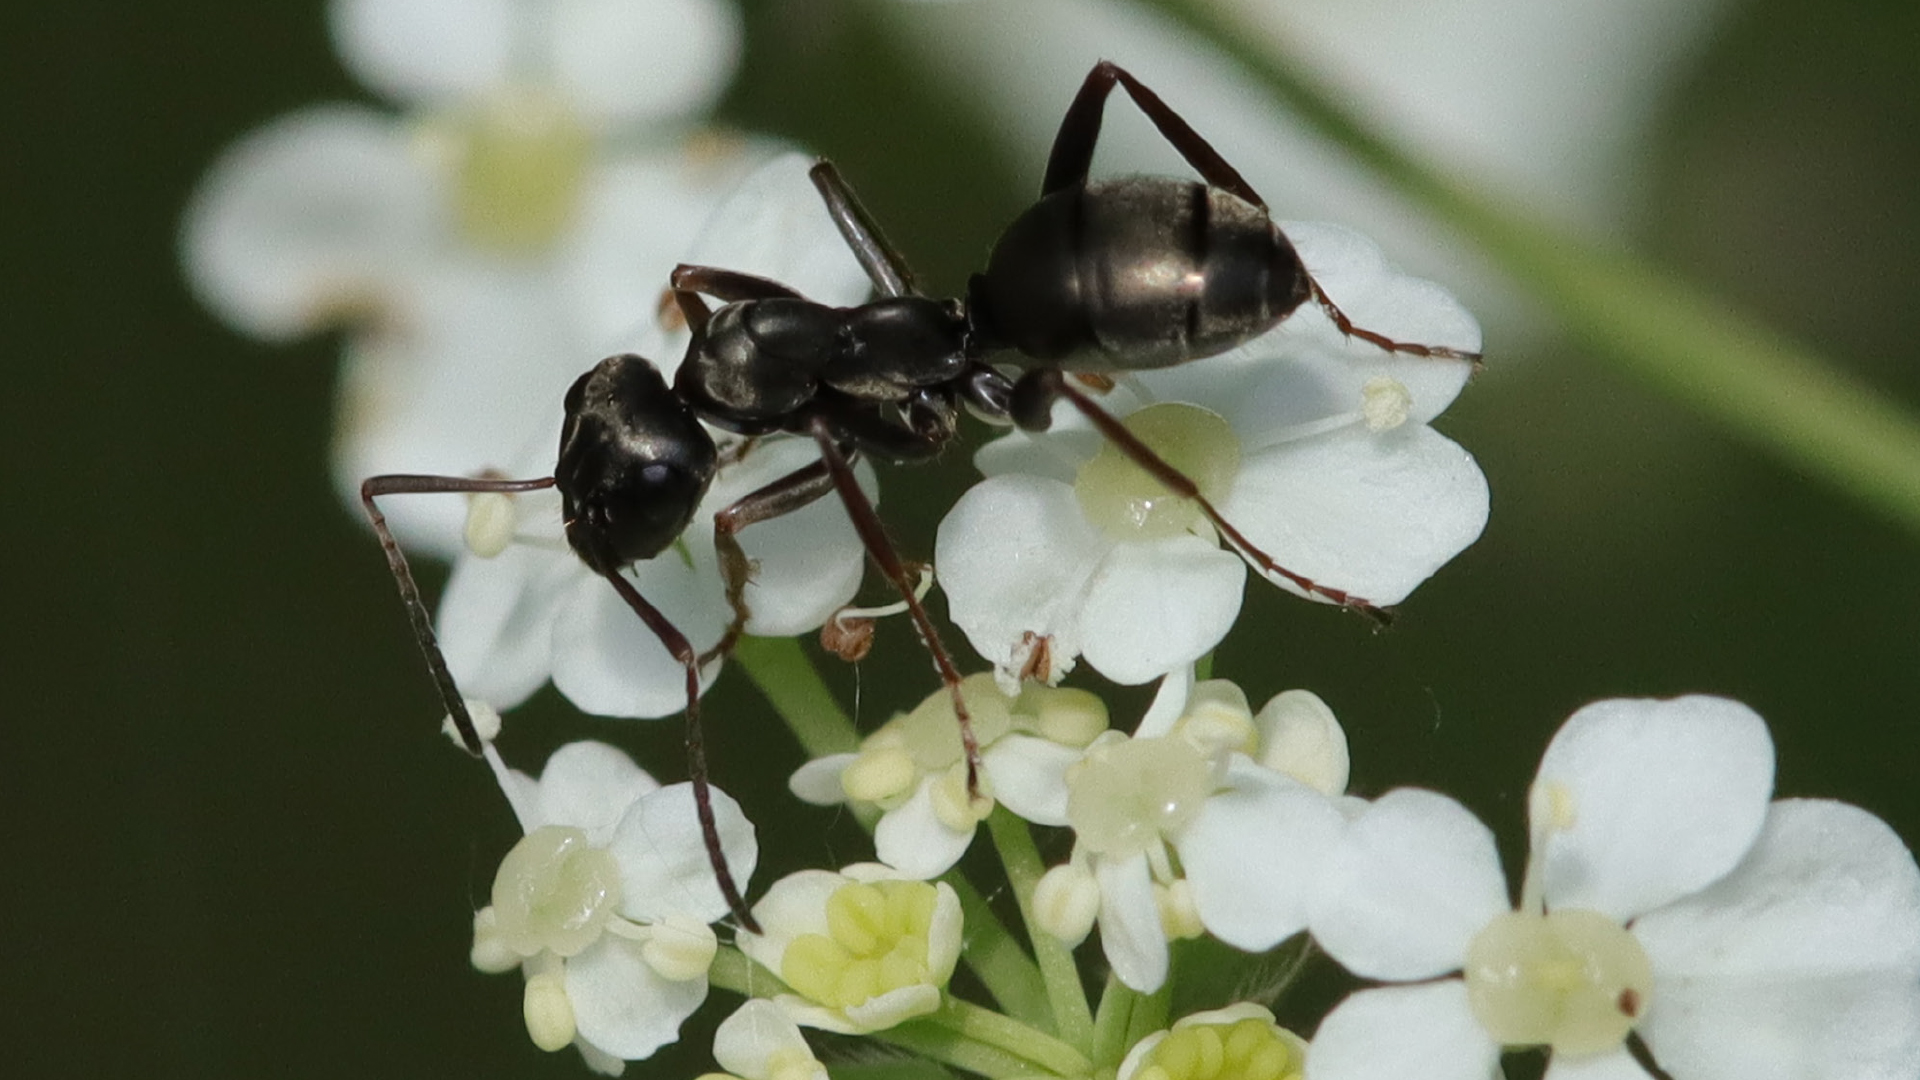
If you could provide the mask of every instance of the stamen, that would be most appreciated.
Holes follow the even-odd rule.
[[[1619,1048],[1645,1010],[1653,988],[1651,963],[1633,935],[1614,920],[1589,910],[1564,910],[1538,915],[1522,911],[1501,915],[1480,931],[1469,945],[1464,972],[1471,1008],[1490,1036],[1507,1046],[1548,1045],[1561,1054],[1592,1054]]]
[[[465,544],[472,553],[483,559],[492,559],[505,551],[514,541],[519,522],[517,503],[511,494],[500,492],[477,492],[469,495],[464,534]]]
[[[1377,433],[1402,426],[1409,418],[1413,402],[1412,394],[1400,381],[1384,376],[1379,376],[1369,380],[1362,388],[1362,402],[1361,413],[1369,430]]]

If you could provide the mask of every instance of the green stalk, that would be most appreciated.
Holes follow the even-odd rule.
[[[733,656],[759,688],[811,758],[857,751],[861,736],[795,638],[742,637],[737,645]]]
[[[954,889],[961,903],[965,931],[962,958],[1004,1013],[1036,1029],[1056,1034],[1047,986],[1038,967],[1001,922],[979,891],[959,871],[951,871],[940,879]]]
[[[936,1024],[921,1019],[907,1022],[887,1030],[871,1033],[869,1037],[954,1067],[986,1076],[991,1080],[1014,1080],[1033,1076],[1035,1071],[1032,1063],[1021,1057],[984,1044]]]
[[[1518,287],[1544,303],[1591,352],[1800,471],[1825,480],[1910,529],[1920,531],[1920,421],[1807,348],[1788,340],[1668,272],[1624,251],[1612,250],[1445,177],[1400,149],[1306,74],[1309,68],[1273,46],[1269,32],[1250,29],[1221,4],[1191,0],[1144,0],[1173,21],[1201,36],[1259,80],[1276,101],[1413,199],[1472,238]]]
[[[1142,997],[1124,985],[1115,974],[1110,973],[1101,996],[1092,1034],[1092,1059],[1101,1069],[1110,1069],[1118,1066],[1131,1044],[1128,1040],[1134,1010]]]
[[[1012,886],[1051,1005],[1055,1033],[1065,1042],[1084,1051],[1092,1049],[1094,1022],[1071,948],[1037,927],[1032,906],[1034,889],[1045,870],[1026,824],[1003,807],[996,807],[987,819],[988,828]]]
[[[1091,1063],[1078,1049],[1052,1036],[1003,1015],[948,995],[940,1011],[926,1018],[928,1022],[1024,1059],[1048,1072],[1062,1076],[1087,1076],[1091,1071]]]

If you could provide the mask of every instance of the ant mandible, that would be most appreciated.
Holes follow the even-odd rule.
[[[374,501],[392,493],[560,491],[568,544],[589,568],[604,578],[686,670],[688,766],[705,843],[718,887],[742,928],[759,932],[724,859],[713,815],[698,709],[700,666],[732,648],[750,617],[744,593],[753,568],[736,536],[745,527],[799,510],[833,490],[842,499],[871,558],[900,594],[953,702],[968,763],[969,791],[977,791],[979,757],[954,666],[852,468],[860,453],[891,460],[929,459],[955,438],[962,407],[990,422],[1043,431],[1055,401],[1065,399],[1134,462],[1175,493],[1194,502],[1225,539],[1258,567],[1329,601],[1385,620],[1375,604],[1282,568],[1224,519],[1195,486],[1065,376],[1156,369],[1223,352],[1263,334],[1312,298],[1345,334],[1394,352],[1475,362],[1477,353],[1393,340],[1351,323],[1320,289],[1249,184],[1181,118],[1127,71],[1105,60],[1092,68],[1060,125],[1038,201],[1004,232],[964,300],[928,298],[830,162],[817,163],[811,178],[880,298],[849,309],[817,304],[775,281],[715,267],[681,265],[671,277],[672,295],[694,333],[671,389],[650,361],[632,354],[612,356],[578,378],[567,395],[558,460],[553,476],[522,480],[405,475],[380,475],[363,482],[362,495],[439,692],[464,745],[478,755],[483,745],[443,657],[410,569]],[[715,542],[733,616],[719,643],[702,655],[620,572],[663,551],[686,529],[717,468],[717,446],[700,421],[749,437],[784,431],[812,437],[822,457],[722,508],[715,516]],[[1106,99],[1118,84],[1206,182],[1137,176],[1096,183],[1088,179]]]

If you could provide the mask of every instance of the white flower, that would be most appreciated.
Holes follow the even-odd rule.
[[[1269,1009],[1245,1002],[1195,1013],[1176,1021],[1169,1030],[1153,1033],[1133,1046],[1121,1064],[1115,1080],[1301,1080],[1308,1044],[1296,1034],[1278,1025]]]
[[[599,715],[661,717],[686,707],[684,669],[610,587],[575,556],[565,542],[558,494],[552,490],[526,495],[485,497],[472,505],[504,519],[477,530],[489,536],[457,559],[437,617],[441,645],[464,694],[507,709],[521,702],[549,679],[581,709]],[[790,153],[761,166],[716,211],[701,238],[680,254],[689,260],[779,279],[827,303],[854,303],[864,297],[869,284],[825,212],[806,174],[810,159]],[[796,634],[818,626],[856,592],[865,563],[864,551],[838,497],[830,494],[801,510],[742,530],[738,538],[757,566],[746,595],[752,614],[748,632],[770,636]],[[716,643],[731,615],[713,544],[713,514],[740,497],[817,459],[812,440],[776,435],[723,453],[723,467],[677,546],[626,570],[627,578],[701,651]],[[558,397],[544,410],[544,430],[511,466],[513,476],[551,475],[561,419]],[[643,336],[643,346],[669,381],[685,350],[685,332],[669,335],[655,327]],[[872,497],[871,472],[860,469]]]
[[[729,914],[711,870],[689,783],[662,788],[623,753],[601,743],[577,741],[552,754],[538,781],[507,768],[489,743],[485,753],[526,835],[504,859],[492,887],[492,903],[475,915],[474,965],[491,973],[520,968],[527,979],[523,1013],[533,1042],[549,1051],[574,1043],[597,1070],[617,1074],[623,1060],[640,1060],[677,1038],[679,1026],[704,1001],[717,942],[709,924]],[[753,830],[733,800],[715,787],[711,792],[722,848],[738,881],[749,879],[758,855]]]
[[[1307,743],[1311,748],[1296,765],[1302,775],[1345,778],[1327,762],[1346,756],[1337,723],[1314,739],[1299,740],[1301,699],[1282,695],[1255,715],[1238,687],[1223,679],[1193,685],[1187,674],[1169,679],[1134,736],[1104,733],[1064,775],[1062,798],[1076,841],[1069,863],[1049,869],[1036,890],[1034,904],[1040,928],[1075,944],[1098,922],[1105,955],[1118,978],[1133,990],[1152,993],[1167,979],[1169,939],[1208,933],[1237,948],[1261,952],[1305,928],[1309,883],[1342,824],[1338,791],[1318,790],[1300,781],[1280,754]]]
[[[187,210],[181,241],[186,272],[204,303],[233,325],[265,339],[286,339],[318,327],[347,325],[334,461],[336,481],[356,510],[359,481],[377,472],[474,473],[517,451],[548,419],[537,409],[654,312],[669,271],[718,197],[763,153],[686,132],[726,86],[739,52],[739,14],[727,0],[333,0],[329,17],[336,45],[348,67],[405,111],[397,114],[344,103],[310,107],[277,119],[230,148],[204,179]],[[459,506],[452,500],[396,500],[389,516],[403,542],[449,557],[458,549]]]
[[[752,912],[764,933],[742,936],[737,943],[747,956],[778,975],[795,992],[772,999],[799,1025],[845,1034],[876,1032],[938,1009],[962,948],[962,918],[958,898],[948,884],[908,880],[879,864],[857,864],[839,872],[804,870],[776,881]]]
[[[1286,570],[1378,605],[1394,604],[1480,535],[1489,509],[1485,479],[1469,454],[1428,426],[1463,387],[1471,371],[1467,363],[1391,354],[1343,337],[1315,305],[1304,305],[1268,335],[1227,354],[1129,377],[1099,401],[1195,480],[1229,522]],[[1078,654],[1108,678],[1127,684],[1149,681],[1205,656],[1223,638],[1239,611],[1246,565],[1190,503],[1177,499],[1107,444],[1069,404],[1061,402],[1047,433],[1012,433],[982,448],[975,461],[988,478],[965,494],[940,526],[935,561],[953,620],[1005,678],[1017,677],[1043,641],[1056,678]],[[1396,339],[1475,350],[1480,331],[1470,315],[1437,286],[1393,272],[1369,241],[1336,227],[1287,224],[1304,263],[1353,320]],[[1276,576],[1279,586],[1305,595],[1295,583]]]
[[[822,806],[848,802],[877,806],[883,811],[874,832],[876,852],[881,861],[907,877],[925,880],[947,872],[959,859],[997,799],[1028,822],[1058,826],[1067,824],[1063,772],[1108,724],[1106,705],[1086,691],[1025,684],[1016,699],[1003,694],[989,674],[966,677],[961,686],[981,755],[980,799],[968,798],[966,763],[951,699],[944,689],[934,692],[910,713],[898,714],[862,741],[859,752],[827,756],[808,763],[794,774],[789,785],[799,798]]]
[[[720,1024],[714,1038],[714,1059],[737,1080],[829,1080],[826,1068],[815,1056],[797,1026],[778,1006],[764,999],[750,999]]]
[[[1855,807],[1815,799],[1769,802],[1775,759],[1763,720],[1736,701],[1698,696],[1665,701],[1606,700],[1574,713],[1549,745],[1529,797],[1533,848],[1518,909],[1511,908],[1490,831],[1450,798],[1413,789],[1389,793],[1360,814],[1323,866],[1323,888],[1312,902],[1312,933],[1332,957],[1363,978],[1411,984],[1357,992],[1327,1016],[1316,1035],[1308,1066],[1310,1080],[1386,1080],[1416,1073],[1437,1080],[1485,1080],[1504,1046],[1550,1046],[1549,1080],[1647,1080],[1624,1041],[1635,1033],[1673,1080],[1892,1080],[1920,1075],[1920,868],[1886,823]]]

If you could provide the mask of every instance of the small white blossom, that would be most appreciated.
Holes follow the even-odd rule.
[[[617,749],[596,742],[576,742],[554,751],[538,781],[507,768],[489,743],[485,754],[526,835],[503,860],[492,886],[492,903],[475,915],[474,965],[490,973],[520,968],[527,980],[523,1009],[530,1037],[546,1051],[574,1043],[596,1070],[617,1074],[623,1061],[644,1059],[677,1037],[680,1024],[706,999],[708,970],[718,945],[709,924],[730,912],[713,876],[689,783],[662,787]],[[722,848],[738,882],[749,879],[758,855],[752,828],[732,799],[716,788],[711,791]]]
[[[1261,952],[1305,928],[1309,883],[1344,820],[1336,794],[1313,789],[1290,775],[1290,767],[1326,776],[1324,745],[1294,761],[1286,760],[1286,740],[1270,745],[1294,703],[1253,713],[1239,687],[1220,679],[1193,685],[1188,672],[1169,678],[1134,736],[1103,733],[1063,775],[1061,796],[1076,842],[1068,863],[1049,869],[1036,891],[1035,910],[1042,929],[1075,944],[1098,922],[1104,952],[1117,977],[1133,990],[1152,993],[1166,980],[1170,939],[1210,934],[1237,948]]]
[[[1320,309],[1308,302],[1267,335],[1224,355],[1128,376],[1099,402],[1192,479],[1227,520],[1284,569],[1380,606],[1396,603],[1480,535],[1489,511],[1486,481],[1469,453],[1428,426],[1464,386],[1472,365],[1391,353],[1343,337]],[[1239,612],[1247,565],[1189,502],[1177,498],[1103,440],[1069,403],[1060,402],[1047,433],[1014,432],[982,448],[975,461],[987,478],[965,494],[939,527],[935,561],[953,621],[1005,678],[1017,678],[1036,642],[1045,642],[1055,676],[1080,655],[1105,676],[1125,684],[1144,683],[1197,660],[1221,641]],[[1331,226],[1287,224],[1285,228],[1307,266],[1355,322],[1399,340],[1477,350],[1481,337],[1474,319],[1438,286],[1393,271],[1370,241]],[[1280,587],[1307,596],[1294,582],[1274,576]]]
[[[443,651],[464,693],[504,709],[520,703],[549,679],[579,708],[598,715],[659,718],[686,706],[684,669],[605,581],[586,567],[565,544],[558,492],[474,500],[473,546],[457,560],[436,619]],[[857,303],[869,286],[805,176],[811,159],[789,153],[757,169],[719,208],[684,260],[769,276],[829,303]],[[796,634],[819,626],[857,591],[866,558],[841,501],[831,493],[797,512],[748,527],[738,537],[756,568],[745,595],[752,614],[748,632],[772,636]],[[625,571],[627,578],[701,651],[716,643],[731,616],[713,542],[713,515],[740,497],[819,458],[812,440],[778,435],[749,444],[726,440],[719,473],[678,545]],[[515,477],[551,474],[562,416],[557,397],[545,410],[544,431],[509,465]],[[643,335],[642,346],[670,381],[687,346],[685,333],[669,334],[655,326]],[[859,468],[870,497],[874,497],[871,470]]]
[[[766,150],[691,130],[724,89],[739,56],[740,16],[729,0],[334,0],[328,9],[335,45],[348,68],[399,108],[396,112],[346,104],[317,105],[281,117],[232,146],[205,176],[185,214],[181,243],[187,275],[206,306],[243,331],[275,341],[333,325],[347,328],[333,466],[340,489],[356,510],[359,481],[381,471],[467,475],[499,464],[546,423],[538,406],[557,400],[575,374],[651,316],[669,272],[706,212]],[[388,518],[405,544],[449,557],[457,551],[460,507],[453,499],[396,499]]]
[[[968,798],[966,762],[951,699],[944,688],[930,695],[910,713],[898,715],[864,739],[859,752],[818,758],[795,773],[790,785],[798,798],[823,805],[850,802],[874,805],[883,811],[875,830],[876,852],[881,861],[906,876],[925,880],[943,874],[957,862],[997,799],[1026,821],[1055,826],[1067,824],[1062,774],[1108,723],[1106,707],[1097,697],[1084,691],[1025,684],[1017,698],[1004,695],[991,675],[979,674],[964,679],[961,689],[979,747],[982,772],[979,799]]]
[[[1133,1046],[1119,1067],[1116,1080],[1301,1080],[1308,1047],[1303,1038],[1277,1024],[1271,1011],[1259,1005],[1245,1002],[1183,1016],[1167,1030],[1151,1034]]]
[[[857,864],[839,872],[804,870],[777,881],[752,911],[764,933],[742,936],[737,943],[745,954],[780,977],[794,991],[772,999],[796,1024],[844,1034],[875,1032],[938,1009],[962,949],[962,914],[957,896],[948,884],[909,880],[878,864]]]
[[[1311,914],[1312,933],[1330,955],[1362,978],[1409,984],[1357,992],[1332,1012],[1317,1031],[1307,1071],[1310,1080],[1385,1080],[1416,1074],[1439,1080],[1485,1080],[1506,1046],[1550,1046],[1549,1080],[1647,1080],[1624,1043],[1634,1033],[1673,1080],[1892,1080],[1920,1075],[1920,868],[1885,822],[1846,804],[1814,800],[1769,801],[1775,760],[1764,722],[1744,705],[1715,697],[1689,697],[1666,701],[1605,700],[1574,713],[1549,746],[1530,794],[1532,849],[1518,910],[1510,905],[1491,833],[1457,802],[1416,789],[1391,792],[1361,813],[1327,859]]]
[[[715,1034],[714,1057],[727,1074],[709,1074],[701,1080],[716,1080],[720,1075],[742,1080],[828,1080],[827,1068],[817,1059],[798,1027],[778,1006],[764,999],[750,999],[720,1024]]]

